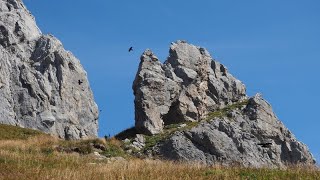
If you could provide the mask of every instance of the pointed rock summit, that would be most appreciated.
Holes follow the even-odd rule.
[[[229,74],[225,66],[216,61],[213,61],[209,53],[205,49],[189,44],[184,41],[177,41],[171,45],[167,61],[163,65],[150,50],[146,50],[141,57],[139,69],[133,84],[133,88],[135,97],[135,110],[136,128],[140,131],[147,134],[156,134],[162,132],[164,125],[175,123],[191,121],[198,121],[206,117],[209,112],[219,109],[231,104],[246,99],[246,92],[244,84]]]
[[[28,128],[37,129],[67,139],[76,139],[97,136],[98,122],[97,123],[98,115],[97,106],[93,98],[93,95],[88,82],[87,75],[80,63],[72,54],[64,49],[60,41],[51,35],[43,35],[36,24],[34,18],[24,5],[21,0],[0,0],[0,107],[0,123],[12,125],[16,125]]]
[[[272,110],[271,105],[258,94],[251,98],[247,97],[244,84],[229,73],[226,67],[213,59],[206,49],[189,44],[184,41],[178,41],[171,44],[167,60],[162,64],[151,51],[147,50],[143,53],[137,74],[133,84],[135,99],[135,128],[139,133],[156,137],[161,140],[146,149],[145,153],[171,160],[188,161],[194,161],[206,164],[240,165],[254,167],[283,167],[289,164],[314,164],[315,160],[309,151],[306,145],[296,140],[294,136],[278,119]],[[146,142],[150,146],[151,142]]]

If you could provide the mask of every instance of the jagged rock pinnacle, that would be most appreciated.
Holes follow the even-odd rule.
[[[135,111],[136,129],[140,134],[155,135],[161,133],[164,138],[151,148],[151,153],[166,159],[178,161],[193,161],[209,165],[217,164],[228,165],[238,165],[254,167],[283,167],[289,164],[315,164],[314,160],[306,145],[296,140],[294,136],[277,118],[268,102],[259,94],[251,98],[247,97],[244,84],[232,76],[228,71],[226,67],[213,59],[206,49],[189,44],[184,41],[178,41],[171,44],[168,58],[163,65],[158,61],[151,61],[153,54],[150,50],[143,53],[137,74],[133,84],[135,99]],[[169,127],[177,127],[170,131]]]
[[[145,133],[154,134],[161,132],[164,124],[168,124],[176,122],[195,121],[205,118],[209,111],[220,108],[232,103],[246,98],[245,87],[241,82],[228,73],[224,66],[211,58],[209,53],[203,48],[188,44],[184,41],[178,41],[171,44],[169,57],[165,63],[161,64],[151,50],[146,50],[141,57],[141,62],[133,86],[135,97],[136,113],[136,127]]]

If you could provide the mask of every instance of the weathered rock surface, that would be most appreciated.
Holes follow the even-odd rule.
[[[259,94],[248,99],[245,92],[245,86],[238,80],[228,73],[225,66],[213,60],[205,49],[188,44],[181,41],[171,44],[169,57],[163,65],[149,49],[142,54],[140,66],[133,85],[135,100],[136,129],[140,133],[157,137],[152,139],[163,139],[150,149],[154,155],[171,160],[194,161],[209,165],[214,164],[229,165],[233,164],[254,167],[283,167],[289,164],[303,163],[308,164],[314,164],[315,162],[306,145],[296,140],[294,136],[277,118],[269,104]],[[172,132],[163,126],[177,123],[176,128]],[[145,154],[150,154],[150,150],[146,150]]]
[[[98,124],[97,120],[98,116],[97,106],[93,98],[92,92],[89,85],[86,73],[78,60],[69,52],[64,49],[60,41],[51,35],[43,35],[38,28],[33,17],[23,4],[21,0],[0,0],[0,107],[0,123],[22,126],[23,127],[36,129],[68,139],[78,139],[97,135]]]
[[[170,46],[170,54],[166,62],[163,65],[154,54],[150,50],[146,50],[141,57],[141,61],[138,72],[134,81],[133,87],[135,98],[135,113],[136,127],[140,132],[148,134],[156,134],[162,132],[164,125],[174,123],[188,121],[198,121],[204,118],[209,112],[223,107],[246,98],[245,87],[241,82],[228,73],[226,67],[218,62],[213,60],[207,51],[203,48],[188,44],[183,41],[178,41]]]
[[[241,109],[236,109],[230,112],[227,117],[221,118],[215,118],[208,122],[204,122],[191,129],[175,133],[169,138],[155,147],[154,150],[158,155],[167,159],[173,160],[190,161],[194,161],[209,165],[216,164],[231,165],[229,164],[241,165],[251,167],[284,167],[289,164],[305,163],[306,164],[315,164],[314,160],[307,147],[303,144],[295,139],[294,135],[280,122],[274,114],[269,104],[258,95],[249,99],[249,103]]]

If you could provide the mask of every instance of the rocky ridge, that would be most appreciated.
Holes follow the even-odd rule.
[[[234,164],[253,167],[284,167],[289,164],[314,164],[315,160],[306,145],[296,140],[294,136],[278,119],[274,113],[270,104],[258,94],[252,98],[247,97],[244,84],[235,78],[228,72],[226,67],[213,59],[206,49],[189,44],[184,41],[178,41],[171,44],[168,59],[162,64],[154,54],[148,49],[143,53],[137,74],[133,84],[135,99],[135,117],[136,123],[135,128],[138,134],[131,145],[141,152],[150,156],[172,160],[187,161],[194,161],[209,165],[216,164],[230,165]]]
[[[78,60],[69,52],[64,49],[61,42],[52,35],[43,35],[36,24],[34,18],[26,8],[21,0],[0,0],[0,102],[0,123],[36,129],[67,139],[76,139],[97,136],[98,122],[98,115],[97,106],[94,100],[85,71]]]

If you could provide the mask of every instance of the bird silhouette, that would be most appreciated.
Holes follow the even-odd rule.
[[[268,143],[259,143],[258,145],[264,148],[269,147],[273,144],[270,142],[266,142]]]
[[[128,51],[130,52],[133,51],[133,47],[130,47]]]
[[[78,84],[80,85],[84,82],[82,80],[78,80]]]

